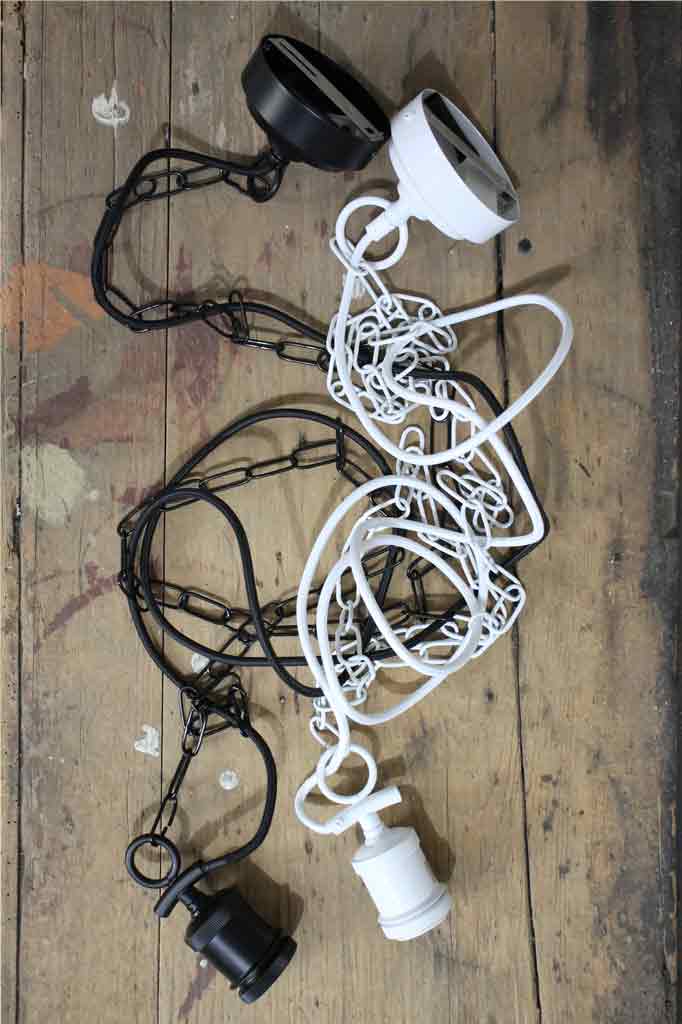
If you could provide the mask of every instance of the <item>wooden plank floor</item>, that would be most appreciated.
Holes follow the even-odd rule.
[[[524,1024],[671,1024],[676,1018],[675,808],[676,804],[680,254],[680,4],[466,3],[34,3],[3,3],[1,52],[2,322],[2,1022],[258,1022]],[[177,708],[138,643],[117,585],[117,519],[203,439],[264,400],[296,401],[329,411],[322,375],[227,345],[201,327],[135,337],[106,319],[91,299],[87,276],[91,245],[106,194],[145,150],[164,143],[251,154],[262,140],[243,104],[239,74],[261,35],[272,30],[296,34],[353,65],[392,110],[426,85],[441,89],[463,104],[497,145],[520,188],[522,220],[494,245],[454,244],[423,223],[410,226],[411,246],[394,282],[429,294],[446,309],[503,293],[544,289],[566,305],[575,321],[576,341],[566,366],[517,427],[553,527],[551,539],[522,566],[529,602],[515,633],[375,740],[384,778],[405,785],[405,802],[393,818],[415,823],[438,875],[448,881],[455,912],[437,931],[407,945],[385,942],[349,864],[357,839],[310,836],[294,820],[292,796],[318,754],[307,732],[307,709],[268,670],[244,674],[259,722],[281,766],[279,808],[267,843],[233,874],[258,909],[296,934],[299,955],[258,1008],[248,1008],[183,945],[184,910],[159,925],[152,898],[129,883],[121,853],[148,817],[178,759]],[[217,189],[136,218],[127,232],[120,270],[130,288],[146,294],[138,266],[161,293],[239,280],[328,322],[341,284],[327,237],[347,196],[392,180],[386,152],[360,174],[332,176],[293,166],[276,201],[259,210]],[[255,756],[230,737],[213,740],[188,782],[180,829],[187,854],[217,854],[256,824],[262,790]],[[321,478],[283,482],[239,496],[265,594],[294,585],[330,497]],[[547,321],[524,311],[462,338],[461,365],[481,374],[501,394],[516,395],[548,357]],[[210,520],[169,521],[164,556],[177,578],[204,584],[212,574],[238,597],[239,578]],[[114,133],[91,116],[91,100],[114,84],[131,109],[131,121]],[[159,761],[133,750],[144,722],[162,730]],[[240,775],[239,789],[227,794],[216,781],[226,767]]]

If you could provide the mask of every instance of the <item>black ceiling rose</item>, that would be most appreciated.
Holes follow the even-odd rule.
[[[313,47],[286,36],[269,34],[263,39],[242,73],[242,82],[249,111],[270,140],[272,148],[286,160],[306,163],[325,171],[358,170],[364,168],[390,135],[389,119],[364,87],[345,69]]]

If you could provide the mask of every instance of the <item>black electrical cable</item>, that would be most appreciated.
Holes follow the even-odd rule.
[[[300,420],[326,426],[334,437],[317,442],[300,441],[293,453],[284,459],[287,468],[308,468],[332,464],[355,485],[361,482],[352,473],[368,475],[353,459],[348,447],[353,443],[373,461],[379,477],[390,471],[382,455],[357,431],[319,412],[296,409],[274,409],[246,415],[227,427],[193,454],[158,494],[146,499],[119,523],[122,559],[119,581],[127,597],[134,625],[148,654],[179,689],[181,712],[185,725],[182,756],[151,830],[132,839],[126,851],[126,867],[133,880],[143,887],[165,890],[155,908],[158,916],[168,916],[179,899],[191,906],[193,884],[212,872],[245,858],[263,842],[269,829],[275,808],[277,784],[276,766],[267,743],[250,722],[246,697],[233,667],[271,666],[294,691],[310,698],[322,694],[319,689],[302,685],[288,671],[289,666],[306,664],[302,656],[284,659],[274,652],[258,598],[254,569],[246,532],[235,511],[206,485],[216,476],[229,476],[229,470],[209,475],[205,483],[193,476],[195,469],[223,443],[251,426],[272,420]],[[175,628],[168,619],[154,591],[151,567],[151,551],[156,528],[165,512],[199,501],[206,502],[222,516],[237,540],[252,626],[263,652],[262,658],[234,656],[205,647]],[[230,727],[237,727],[241,735],[255,744],[263,760],[267,778],[263,812],[255,834],[243,845],[207,862],[199,860],[181,872],[181,854],[166,834],[176,815],[179,790],[192,759],[199,753],[204,737]],[[205,686],[186,679],[171,666],[161,646],[156,645],[143,619],[148,612],[163,632],[183,646],[229,669],[224,679],[211,676]],[[165,851],[171,862],[165,874],[155,878],[145,875],[135,863],[139,849],[149,846]],[[252,465],[247,480],[282,472],[280,457]],[[391,552],[382,571],[377,593],[381,602],[387,593],[396,559]],[[330,454],[316,455],[317,448],[334,447]],[[225,679],[229,685],[226,695],[220,688]],[[164,812],[170,815],[164,824]]]
[[[202,905],[210,904],[210,899],[194,888],[194,883],[223,868],[241,861],[255,851],[264,841],[272,824],[277,798],[277,771],[272,753],[265,739],[251,723],[248,712],[248,698],[239,683],[231,685],[225,699],[195,698],[192,702],[192,710],[185,724],[182,747],[182,756],[150,832],[138,836],[129,843],[125,856],[126,867],[132,879],[144,888],[165,889],[154,908],[158,916],[167,917],[179,901],[183,902],[193,914]],[[237,728],[241,736],[254,744],[262,759],[266,776],[266,788],[260,820],[252,836],[241,845],[207,861],[198,860],[181,872],[181,856],[177,847],[166,834],[174,819],[177,808],[179,791],[190,764],[201,748],[209,715],[220,715],[224,720],[225,727]],[[136,856],[143,846],[163,850],[170,859],[170,866],[162,876],[155,878],[144,874],[136,864]],[[163,824],[163,815],[169,801],[172,809],[167,823]]]
[[[213,506],[226,520],[231,528],[238,545],[242,571],[251,618],[261,647],[264,652],[264,657],[249,657],[248,661],[252,667],[271,666],[291,689],[303,696],[310,697],[320,696],[321,691],[300,683],[287,670],[288,666],[300,664],[300,659],[278,656],[273,649],[262,618],[250,549],[245,531],[238,517],[231,507],[210,491],[193,490],[189,488],[175,487],[157,497],[142,514],[130,538],[131,549],[135,550],[151,516],[174,505],[176,501],[203,501]],[[146,534],[144,541],[144,550],[140,565],[139,581],[143,597],[150,613],[164,632],[192,652],[231,667],[243,666],[245,658],[214,650],[194,640],[175,627],[164,614],[152,590],[150,571],[149,549],[152,534]]]
[[[339,421],[314,411],[298,409],[272,409],[243,416],[206,443],[186,461],[157,495],[147,499],[124,517],[118,527],[122,542],[120,584],[127,597],[133,623],[148,654],[179,689],[193,684],[172,666],[164,651],[154,642],[143,617],[149,612],[163,632],[186,648],[214,663],[233,669],[242,668],[272,667],[291,690],[307,697],[321,696],[320,689],[302,684],[289,672],[289,668],[307,666],[303,655],[284,657],[277,654],[272,646],[258,597],[250,549],[244,528],[235,512],[200,480],[195,487],[187,486],[197,466],[221,445],[246,429],[269,420],[303,420],[327,427],[333,434],[335,451],[304,466],[300,461],[317,442],[304,442],[288,457],[294,467],[305,469],[334,463],[338,471],[356,485],[362,481],[350,475],[352,470],[368,479],[368,475],[352,458],[348,449],[349,442],[356,445],[376,466],[378,476],[388,475],[389,467],[381,453],[357,431]],[[162,602],[154,591],[154,583],[159,584],[163,595],[164,582],[152,580],[151,551],[155,533],[163,513],[197,501],[205,501],[222,515],[234,534],[239,549],[248,601],[250,618],[263,654],[259,656],[236,655],[206,647],[173,626],[163,612]],[[397,558],[390,554],[382,571],[377,598],[383,602]],[[267,469],[260,476],[273,475],[283,470],[266,468],[273,462],[280,463],[280,458],[256,464]]]
[[[182,894],[190,885],[214,872],[243,860],[257,849],[266,838],[271,825],[276,804],[277,788],[277,775],[275,762],[269,746],[257,730],[250,723],[243,728],[242,735],[252,741],[258,750],[263,760],[266,772],[266,790],[263,809],[259,825],[251,838],[239,847],[207,861],[197,861],[174,878],[155,906],[155,911],[160,918],[168,916]]]
[[[151,638],[143,618],[144,613],[149,612],[162,630],[186,648],[216,664],[232,668],[273,668],[287,686],[304,697],[320,696],[320,690],[299,683],[288,669],[307,665],[303,655],[279,656],[273,648],[257,594],[250,550],[243,526],[231,508],[206,489],[189,490],[182,487],[199,463],[238,432],[265,419],[284,417],[299,417],[332,427],[357,443],[372,457],[382,476],[390,471],[380,452],[350,427],[340,428],[339,422],[317,413],[284,409],[246,415],[210,440],[181,467],[168,484],[154,499],[148,499],[125,517],[119,528],[123,538],[121,577],[122,587],[127,594],[134,625],[147,651],[159,667],[180,687],[187,686],[188,680],[176,672]],[[163,601],[154,593],[154,584],[160,585],[162,594],[166,583],[151,579],[151,547],[162,512],[198,500],[205,500],[224,516],[235,533],[240,552],[252,624],[263,653],[259,656],[234,655],[224,650],[215,650],[195,641],[172,625],[162,611]],[[491,390],[482,380],[467,371],[415,371],[415,379],[453,380],[471,386],[485,401],[496,417],[504,408]],[[503,427],[503,434],[519,470],[537,502],[544,527],[543,541],[549,530],[549,522],[529,472],[522,449],[511,424]],[[463,609],[459,598],[439,614],[422,615],[428,621],[422,630],[405,641],[409,649],[427,639]],[[542,540],[515,550],[502,563],[502,569],[510,570],[532,551]],[[395,564],[394,559],[387,562],[377,593],[377,598],[383,606]],[[408,569],[409,578],[423,589],[422,579],[432,567],[419,570],[417,559]],[[376,633],[375,625],[369,617],[363,625],[363,642],[367,643]],[[372,652],[377,660],[390,655],[388,648],[379,648]],[[135,573],[135,562],[138,548],[140,569]],[[128,533],[130,521],[136,518],[135,527]]]

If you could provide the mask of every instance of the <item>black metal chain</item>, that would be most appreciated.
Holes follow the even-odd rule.
[[[284,361],[316,367],[324,372],[328,370],[330,359],[325,343],[325,335],[308,326],[305,332],[309,340],[301,340],[304,334],[300,330],[297,337],[280,334],[275,341],[257,335],[249,324],[247,314],[247,305],[241,292],[235,288],[229,295],[228,302],[230,309],[220,308],[210,300],[196,305],[204,313],[203,319],[208,326],[235,345],[271,352]]]
[[[179,694],[180,709],[183,726],[181,742],[181,756],[167,789],[161,801],[158,812],[149,833],[163,836],[172,825],[177,811],[179,793],[189,767],[202,748],[204,738],[208,733],[208,720],[211,713],[223,717],[223,728],[235,727],[243,732],[244,724],[249,721],[248,708],[248,697],[236,673],[230,675],[232,681],[224,701],[212,700],[205,694],[199,694],[191,687],[184,688]],[[163,823],[163,816],[170,804],[170,813],[167,820]]]
[[[161,298],[142,304],[136,303],[114,283],[111,276],[113,244],[123,218],[130,209],[140,204],[157,200],[170,200],[173,196],[224,183],[259,204],[269,201],[279,190],[288,162],[269,148],[253,160],[244,162],[228,161],[187,150],[169,147],[152,151],[138,160],[123,185],[112,191],[106,199],[105,210],[94,240],[91,267],[91,280],[96,300],[111,317],[136,332],[165,329],[211,318],[223,314],[240,316],[245,323],[245,313],[259,314],[285,325],[301,338],[323,347],[324,335],[308,323],[274,306],[240,297],[235,301],[188,301],[183,299]],[[291,358],[292,345],[308,345],[306,341],[294,339],[273,343],[281,358]],[[160,170],[149,172],[148,167],[162,160],[167,166]],[[190,163],[190,167],[170,167],[172,159]],[[259,343],[242,333],[236,343]]]
[[[254,162],[242,166],[199,154],[186,152],[182,159],[194,161],[197,166],[183,169],[171,168],[152,173],[131,175],[125,184],[113,190],[106,198],[105,202],[108,209],[113,209],[120,205],[124,211],[144,202],[169,198],[179,193],[196,190],[216,184],[226,184],[260,203],[273,197],[281,181],[281,173],[286,164],[269,151]],[[167,158],[172,150],[156,150],[154,160]],[[240,184],[237,176],[245,177],[247,183],[246,187]],[[161,182],[166,183],[164,188],[158,187]]]
[[[203,747],[204,740],[211,732],[208,723],[209,715],[217,715],[223,720],[220,729],[235,727],[242,736],[254,742],[266,765],[267,783],[263,814],[258,829],[251,839],[238,848],[207,864],[200,863],[202,877],[226,862],[235,862],[246,856],[262,842],[270,826],[276,798],[276,770],[271,751],[264,739],[254,728],[249,718],[248,697],[237,675],[231,674],[231,682],[225,694],[211,697],[188,686],[180,691],[180,711],[183,724],[181,755],[169,784],[162,798],[155,818],[149,831],[134,838],[128,845],[125,858],[126,868],[135,882],[144,888],[159,889],[169,887],[177,880],[180,871],[181,857],[177,847],[167,836],[178,812],[180,792],[190,766]],[[144,874],[137,865],[136,858],[141,847],[161,848],[170,859],[170,865],[163,875],[155,877]]]
[[[257,833],[245,845],[205,865],[198,861],[189,871],[201,875],[247,855],[264,839],[274,811],[276,770],[269,747],[249,722],[247,698],[233,666],[270,665],[291,688],[307,696],[319,696],[319,690],[304,686],[288,673],[288,667],[306,664],[302,656],[281,658],[272,650],[271,638],[296,636],[296,597],[278,599],[261,607],[257,597],[248,543],[238,518],[218,495],[265,478],[332,464],[355,488],[372,477],[351,454],[352,444],[360,447],[373,461],[382,476],[390,471],[381,453],[359,434],[337,420],[306,410],[270,410],[241,418],[202,447],[158,494],[147,498],[121,520],[118,529],[121,540],[120,586],[127,598],[135,627],[152,659],[179,688],[183,731],[180,760],[162,799],[150,831],[132,840],[125,855],[128,871],[138,884],[152,888],[168,887],[158,906],[164,908],[188,872],[179,877],[181,855],[166,834],[176,818],[179,794],[190,765],[206,737],[233,726],[257,745],[266,766],[268,781],[264,811]],[[226,517],[238,540],[249,605],[243,610],[195,589],[151,578],[150,553],[155,530],[162,515],[198,501],[208,501]],[[334,437],[300,442],[290,453],[212,472],[197,473],[197,466],[225,441],[258,422],[282,417],[309,420],[332,429]],[[460,600],[442,612],[429,610],[424,580],[431,566],[416,558],[405,568],[412,590],[412,600],[387,601],[391,578],[404,553],[389,549],[376,551],[364,566],[368,576],[378,578],[377,599],[395,628],[420,624],[423,628],[404,642],[410,648],[423,641],[461,611]],[[162,645],[155,644],[143,620],[149,612],[164,631],[185,646],[207,657],[205,666],[189,682],[172,667]],[[218,650],[206,649],[172,627],[162,611],[170,608],[226,628],[230,636]],[[161,847],[170,858],[170,869],[160,878],[153,879],[140,872],[135,863],[136,850],[143,846]],[[377,662],[391,652],[379,646],[375,625],[368,617],[361,625],[363,644]],[[446,379],[461,380],[475,387],[497,416],[502,409],[494,395],[474,376],[451,370]],[[528,485],[535,492],[519,443],[510,425],[504,428],[511,452]],[[508,569],[537,545],[528,546],[512,554],[503,565]],[[314,610],[321,587],[311,590],[309,608]],[[247,656],[256,643],[262,647],[262,657]],[[385,493],[377,490],[370,500],[380,503]],[[240,654],[229,653],[238,643]],[[540,505],[546,533],[547,519]]]

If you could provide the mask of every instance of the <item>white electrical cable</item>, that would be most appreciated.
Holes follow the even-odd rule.
[[[301,786],[295,798],[296,815],[308,828],[321,833],[338,832],[346,818],[312,819],[305,809],[306,798],[315,787],[332,803],[351,805],[367,799],[377,783],[376,761],[367,749],[350,741],[350,722],[376,726],[403,714],[512,627],[526,600],[519,581],[496,562],[491,552],[535,543],[544,537],[543,518],[532,492],[499,432],[544,389],[565,359],[572,341],[572,321],[560,305],[539,294],[515,296],[445,316],[427,299],[389,291],[379,274],[402,258],[408,243],[407,224],[397,223],[398,243],[390,255],[373,261],[364,256],[371,242],[384,234],[390,204],[380,197],[363,197],[348,204],[340,214],[331,248],[346,270],[339,309],[330,326],[328,388],[335,400],[355,413],[370,437],[396,460],[396,473],[364,484],[347,497],[330,516],[314,544],[301,578],[297,602],[297,625],[304,656],[323,697],[315,700],[311,732],[325,748],[315,771]],[[487,422],[479,413],[465,387],[456,382],[415,377],[417,371],[449,371],[449,357],[458,347],[453,325],[525,305],[546,308],[559,322],[562,331],[553,355],[540,375],[504,412]],[[464,601],[462,610],[415,647],[405,646],[425,624],[394,625],[377,602],[362,561],[379,550],[400,552],[424,561],[444,577]],[[418,672],[425,680],[388,710],[367,712],[360,709],[378,672],[402,668]],[[408,425],[396,445],[377,424],[400,425],[418,408],[448,425],[448,445],[428,453],[422,429]],[[349,511],[358,516],[319,592],[314,632],[309,620],[310,594],[321,560]],[[326,781],[352,752],[362,757],[369,775],[360,791],[348,797],[334,792]],[[357,245],[348,240],[346,230],[350,214],[367,205],[381,208],[382,230],[369,226]],[[500,471],[504,471],[530,520],[529,531],[511,534],[516,517]],[[376,629],[365,646],[356,618],[370,619]],[[334,600],[341,608],[338,627],[330,641],[330,610]],[[364,295],[370,304],[359,313],[351,314],[352,301]],[[343,597],[341,580],[353,579],[354,597]],[[384,645],[394,656],[372,657]]]

